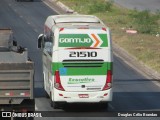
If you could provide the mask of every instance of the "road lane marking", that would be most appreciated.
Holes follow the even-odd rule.
[[[156,81],[152,81],[153,83],[159,87],[160,87],[160,83]]]
[[[36,29],[33,30],[38,33],[38,30]]]
[[[108,105],[113,111],[115,109],[113,105],[109,103]]]
[[[46,5],[56,12],[56,13],[61,14],[58,10],[55,9],[45,1],[43,1]]]
[[[28,22],[26,23],[30,25],[32,23]]]
[[[38,110],[38,108],[35,103],[35,110]]]

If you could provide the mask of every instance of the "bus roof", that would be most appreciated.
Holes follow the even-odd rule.
[[[50,16],[53,20],[55,24],[58,28],[62,28],[77,29],[82,28],[91,29],[102,28],[106,28],[106,27],[101,20],[99,20],[96,16],[88,15],[53,15],[55,16]]]
[[[62,23],[101,23],[101,22],[97,17],[90,15],[55,15],[50,17],[54,18],[53,19],[55,23],[55,24]]]

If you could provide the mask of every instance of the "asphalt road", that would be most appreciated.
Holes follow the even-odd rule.
[[[135,9],[135,8],[139,10],[149,10],[153,12],[157,12],[155,11],[160,10],[160,0],[114,0],[115,2],[116,3],[124,7],[131,9]]]
[[[63,109],[54,110],[51,106],[50,108],[49,99],[45,98],[43,89],[42,70],[42,66],[40,50],[37,49],[37,38],[39,34],[43,32],[43,26],[44,22],[48,15],[53,15],[57,13],[55,12],[39,0],[33,3],[29,2],[16,2],[13,0],[0,0],[0,28],[9,27],[13,29],[15,34],[15,37],[19,44],[23,46],[28,48],[30,57],[35,63],[35,84],[36,106],[36,111],[61,111],[68,114],[74,112],[72,116],[77,115],[82,117],[77,117],[65,118],[66,119],[75,119],[79,120],[88,119],[86,120],[94,119],[98,119],[96,118],[83,117],[84,113],[83,111],[87,112],[91,116],[103,112],[107,113],[107,111],[153,111],[160,111],[160,84],[159,80],[148,79],[125,63],[127,62],[123,60],[116,56],[114,56],[114,86],[113,84],[114,92],[113,101],[109,104],[109,108],[104,110],[100,107],[92,104],[88,105],[68,105]],[[58,120],[63,118],[55,118],[49,117],[51,118],[38,118],[35,120],[51,120],[55,119]],[[112,120],[126,119],[124,118],[112,118],[108,117],[108,119]],[[99,117],[100,120],[104,120],[107,118]],[[151,119],[149,118],[140,118],[141,120],[146,119]],[[132,119],[138,119],[137,117]],[[155,119],[159,120],[158,118],[154,118]]]

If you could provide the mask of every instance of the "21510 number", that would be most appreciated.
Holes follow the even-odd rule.
[[[84,51],[80,52],[76,52],[72,51],[74,52],[70,52],[69,57],[97,57],[97,52],[95,51],[90,52]]]

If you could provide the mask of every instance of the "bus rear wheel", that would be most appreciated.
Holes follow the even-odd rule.
[[[56,102],[52,101],[52,95],[50,93],[50,103],[51,107],[55,108],[53,109],[58,109],[59,108],[59,104]]]

